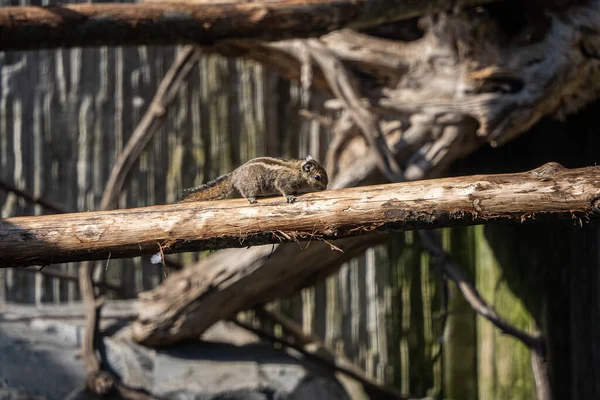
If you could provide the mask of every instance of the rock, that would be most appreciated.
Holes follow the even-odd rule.
[[[128,326],[123,327],[123,317],[132,315],[136,304],[132,302],[108,302],[102,314],[117,317],[102,321],[103,331],[113,334],[104,338],[102,351],[112,372],[121,378],[123,383],[133,388],[142,388],[160,398],[211,400],[286,400],[315,399],[350,400],[348,395],[333,374],[317,365],[306,361],[298,354],[281,350],[260,342],[254,335],[230,323],[220,322],[206,332],[202,341],[192,342],[158,350],[146,348],[131,340]],[[85,399],[85,393],[82,389],[85,379],[83,361],[74,357],[82,339],[84,321],[80,304],[39,308],[9,304],[0,307],[0,349],[0,376],[6,389],[50,399]],[[0,397],[14,400],[32,397]]]

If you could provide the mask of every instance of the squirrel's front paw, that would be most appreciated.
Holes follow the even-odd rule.
[[[287,195],[289,196],[286,196],[288,204],[289,203],[295,203],[296,201],[296,197],[292,195]]]

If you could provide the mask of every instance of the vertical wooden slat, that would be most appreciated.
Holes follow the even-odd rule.
[[[265,78],[264,69],[261,64],[254,64],[251,68],[251,72],[252,86],[254,94],[251,104],[251,110],[249,110],[253,120],[253,124],[256,130],[253,138],[247,138],[248,153],[251,154],[251,158],[260,155],[264,155],[266,151],[266,126],[265,109],[260,105],[265,104],[265,97],[269,95],[265,91],[265,86],[264,82]]]
[[[363,322],[365,326],[366,334],[367,365],[370,367],[367,370],[371,376],[381,378],[379,367],[380,343],[377,333],[379,318],[378,290],[376,279],[376,274],[377,264],[376,262],[375,247],[367,250],[366,254],[365,265],[364,289],[365,293],[365,304],[363,312],[365,317]]]
[[[342,341],[342,325],[343,311],[341,305],[340,291],[338,288],[338,282],[339,280],[337,276],[331,276],[326,279],[326,289],[327,297],[324,304],[325,308],[325,324],[324,322],[325,333],[323,337],[327,345],[328,345],[335,350]]]
[[[445,395],[452,398],[476,399],[478,394],[477,371],[476,316],[468,304],[454,285],[450,283],[449,292],[449,314],[447,322],[443,360],[444,364],[444,381]],[[474,270],[474,256],[475,252],[472,232],[462,229],[444,230],[446,244],[467,275],[473,276]]]
[[[284,126],[285,116],[279,113],[281,107],[280,102],[281,101],[279,87],[280,78],[277,74],[265,72],[263,75],[263,89],[264,93],[262,109],[264,114],[265,124],[265,140],[264,147],[265,155],[273,157],[282,157],[280,143],[284,134]]]
[[[522,330],[531,331],[534,326],[532,316],[523,302],[514,292],[515,287],[508,285],[507,277],[515,285],[520,281],[524,285],[528,275],[522,265],[524,251],[531,255],[529,246],[523,246],[526,242],[524,238],[519,239],[518,231],[511,235],[512,228],[507,230],[502,227],[494,227],[487,229],[481,226],[467,228],[472,234],[476,246],[477,276],[477,286],[483,297],[487,299],[507,321]],[[492,396],[499,399],[522,398],[535,398],[535,388],[531,369],[530,352],[526,347],[511,336],[503,335],[488,322],[478,318],[479,367],[479,396]],[[531,273],[536,267],[528,263],[527,268],[533,267]],[[504,232],[497,236],[493,232]]]
[[[553,374],[570,373],[568,381],[572,382],[570,398],[597,398],[600,393],[600,384],[597,379],[590,378],[589,371],[595,371],[600,362],[600,349],[597,343],[600,336],[600,328],[597,322],[600,317],[600,296],[597,289],[597,285],[600,281],[600,230],[596,227],[589,225],[580,229],[572,228],[568,239],[564,241],[572,253],[570,259],[564,266],[569,289],[569,311],[566,316],[570,323],[568,327],[570,336],[569,345],[571,353],[570,357],[564,357],[569,361],[561,365],[555,365]],[[561,345],[560,337],[555,337],[553,346],[558,349]],[[556,307],[559,299],[553,299],[553,304],[547,307]],[[553,332],[560,331],[550,326],[546,331]],[[544,310],[552,316],[551,311]],[[558,284],[563,287],[564,282]],[[555,321],[556,326],[560,323]]]
[[[242,126],[240,108],[241,99],[238,92],[239,82],[239,69],[238,67],[239,61],[235,59],[227,59],[223,61],[227,64],[225,69],[226,77],[226,85],[224,88],[226,96],[226,104],[227,110],[225,116],[228,122],[227,129],[228,138],[230,145],[230,152],[229,156],[233,166],[239,166],[242,162]],[[243,159],[249,159],[246,155]]]
[[[386,350],[389,360],[386,377],[386,382],[394,386],[406,390],[402,386],[403,379],[401,365],[402,360],[401,343],[401,337],[403,336],[402,323],[402,314],[403,312],[400,285],[400,257],[404,250],[404,241],[402,236],[394,235],[388,242],[387,256],[387,261],[390,265],[388,271],[387,279],[388,283],[387,304],[388,312],[385,324],[385,328],[388,344]]]

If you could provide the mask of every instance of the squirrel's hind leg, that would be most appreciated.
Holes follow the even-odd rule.
[[[238,187],[237,189],[242,196],[248,200],[250,204],[254,204],[258,203],[256,198],[258,195],[257,191],[252,188],[242,187]]]

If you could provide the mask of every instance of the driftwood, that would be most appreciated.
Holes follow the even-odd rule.
[[[160,44],[198,44],[209,45],[224,39],[248,39],[277,40],[320,35],[344,27],[364,27],[416,16],[428,12],[447,10],[457,6],[469,6],[488,3],[494,0],[441,0],[429,2],[369,0],[282,0],[275,2],[259,2],[235,4],[197,4],[186,2],[151,3],[137,4],[80,4],[39,7],[0,7],[0,50],[20,50],[61,47]]]
[[[509,2],[496,4],[492,7],[424,17],[419,20],[384,25],[360,32],[348,29],[333,32],[316,39],[339,63],[324,62],[308,40],[293,40],[271,43],[252,41],[223,42],[203,50],[230,56],[240,56],[255,60],[290,79],[303,82],[303,86],[336,93],[335,87],[355,87],[355,93],[327,102],[326,106],[335,110],[347,110],[354,94],[361,99],[363,107],[373,114],[407,181],[442,175],[452,162],[466,156],[485,144],[502,145],[524,132],[544,116],[562,118],[597,98],[598,81],[594,75],[599,63],[600,35],[600,1],[592,0],[580,6],[551,11],[542,7],[517,7]],[[381,174],[377,171],[382,159],[366,146],[364,136],[377,132],[359,134],[363,127],[352,121],[344,124],[342,118],[339,126],[334,125],[334,135],[328,151],[328,172],[335,175],[334,188],[383,181]],[[345,74],[355,81],[343,82]],[[337,72],[345,67],[347,74]],[[505,14],[515,17],[507,20]]]
[[[251,205],[244,199],[207,202],[198,202],[111,211],[11,218],[0,221],[0,250],[3,267],[30,265],[44,265],[55,262],[132,257],[159,251],[164,253],[311,240],[331,240],[373,232],[420,229],[494,222],[517,222],[556,218],[575,218],[586,221],[597,218],[598,201],[594,202],[600,194],[600,166],[568,170],[555,162],[526,173],[461,177],[327,191],[300,196],[298,204],[290,205],[278,198],[263,198],[258,205]]]
[[[172,274],[157,289],[139,294],[140,305],[138,318],[133,327],[133,338],[148,345],[162,346],[190,338],[196,338],[209,327],[224,316],[230,316],[241,310],[265,303],[275,298],[295,293],[334,272],[344,263],[385,239],[386,235],[375,234],[334,241],[335,246],[343,252],[332,251],[330,246],[323,242],[313,242],[308,246],[295,244],[279,245],[275,253],[272,246],[261,246],[248,249],[232,249],[214,253],[199,263]],[[275,279],[279,282],[285,281],[285,285],[275,284]]]

